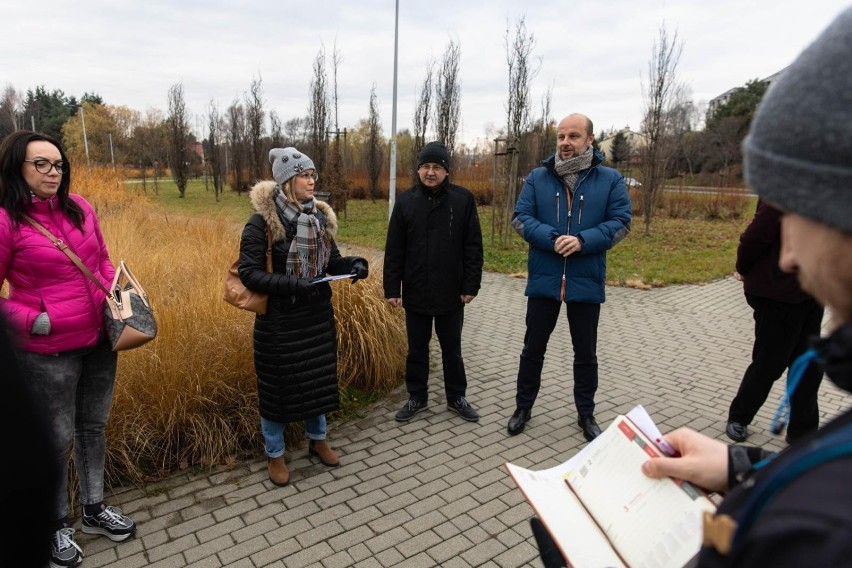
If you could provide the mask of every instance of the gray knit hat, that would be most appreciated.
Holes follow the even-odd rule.
[[[269,153],[269,160],[272,165],[273,179],[280,185],[282,185],[296,175],[308,169],[315,169],[313,161],[306,155],[293,147],[285,148],[273,148]]]
[[[846,9],[781,75],[770,87],[759,106],[744,144],[744,171],[747,184],[761,197],[785,210],[794,212],[845,232],[852,233],[852,9]]]

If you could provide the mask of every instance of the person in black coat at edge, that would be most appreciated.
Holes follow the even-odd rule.
[[[766,400],[774,383],[808,347],[810,341],[820,334],[824,308],[802,289],[795,275],[781,270],[778,264],[781,245],[781,211],[759,199],[754,217],[741,236],[737,256],[735,277],[743,281],[746,301],[754,310],[755,334],[751,363],[746,370],[735,397],[731,402],[726,429],[727,436],[736,442],[744,442],[748,435],[748,426]],[[824,372],[818,363],[813,363],[803,376],[791,400],[790,418],[786,439],[790,443],[819,427],[818,393]]]
[[[832,312],[832,329],[798,360],[789,375],[776,426],[782,426],[789,410],[789,399],[805,369],[815,362],[822,364],[826,375],[841,389],[852,392],[852,129],[852,8],[847,8],[774,82],[760,104],[744,144],[744,170],[746,182],[760,198],[783,211],[780,268],[797,274],[801,287]],[[759,448],[726,444],[683,427],[664,437],[682,457],[648,459],[641,470],[650,477],[670,476],[687,480],[714,491],[728,491],[715,514],[705,525],[705,538],[715,534],[700,551],[695,563],[698,567],[818,567],[849,566],[852,561],[852,410],[848,409],[816,431],[810,432],[776,455]],[[561,555],[535,518],[534,529],[546,567],[565,565]]]
[[[51,555],[49,543],[55,532],[50,516],[54,494],[59,483],[59,473],[54,466],[50,449],[54,443],[47,424],[36,408],[33,394],[24,382],[17,363],[5,319],[0,316],[0,366],[2,370],[4,395],[0,404],[0,424],[7,435],[4,443],[7,461],[0,479],[0,510],[5,512],[0,527],[0,547],[8,559],[14,558],[14,565],[23,568],[42,568],[48,565]],[[12,560],[3,560],[0,564],[4,565]]]
[[[239,267],[240,279],[248,289],[269,295],[267,313],[256,317],[254,327],[254,359],[257,375],[262,432],[264,437],[269,477],[274,485],[288,485],[290,474],[285,462],[284,428],[287,422],[303,421],[311,455],[317,456],[324,465],[331,467],[339,465],[338,457],[326,440],[326,413],[339,409],[337,370],[337,340],[331,288],[328,282],[316,283],[311,282],[326,275],[353,274],[352,283],[368,277],[368,263],[363,257],[342,257],[335,242],[338,220],[330,205],[314,198],[314,188],[318,177],[311,159],[294,147],[272,149],[269,154],[274,180],[258,182],[251,191],[250,200],[256,212],[248,219],[241,237]],[[272,273],[266,268],[267,232],[272,236]]]
[[[480,288],[483,263],[483,250],[480,224],[475,199],[470,191],[449,181],[450,163],[447,148],[441,142],[430,142],[421,149],[417,159],[419,183],[400,195],[394,206],[388,228],[384,261],[383,285],[385,297],[391,306],[405,308],[408,348],[406,367],[406,383],[409,399],[395,417],[398,422],[407,422],[428,406],[429,347],[433,323],[441,348],[447,408],[467,421],[478,422],[479,414],[466,398],[467,381],[461,350],[461,339],[465,305],[474,300]]]

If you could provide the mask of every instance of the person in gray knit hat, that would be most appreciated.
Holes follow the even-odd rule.
[[[317,177],[313,160],[296,148],[273,148],[269,154],[274,181],[260,181],[251,190],[250,199],[255,212],[247,221],[240,242],[239,275],[246,288],[269,296],[267,312],[255,318],[253,338],[254,358],[258,388],[259,411],[269,478],[274,485],[283,486],[289,483],[290,473],[285,461],[285,429],[288,422],[303,422],[309,453],[329,468],[339,465],[339,459],[327,440],[326,414],[339,409],[337,370],[337,339],[331,287],[324,277],[328,275],[350,275],[353,283],[368,276],[368,260],[355,256],[342,256],[335,241],[339,220],[330,205],[313,197]]]
[[[787,380],[787,391],[778,415],[778,426],[783,424],[798,380],[814,360],[823,364],[827,376],[840,388],[852,392],[852,127],[852,9],[846,9],[783,73],[779,81],[770,87],[757,111],[744,147],[746,181],[760,198],[782,210],[782,244],[779,265],[785,271],[796,273],[803,288],[833,312],[833,330],[797,361]],[[692,567],[760,566],[785,567],[820,566],[849,566],[852,551],[852,412],[849,408],[820,429],[802,437],[777,456],[758,447],[731,446],[683,427],[664,437],[680,455],[648,459],[641,470],[652,478],[668,476],[689,481],[710,490],[728,492],[713,516],[704,520],[704,545]],[[552,542],[536,533],[542,555],[553,554]],[[545,562],[546,567],[565,565],[557,560]]]

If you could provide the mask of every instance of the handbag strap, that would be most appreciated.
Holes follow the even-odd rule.
[[[25,213],[23,217],[46,237],[51,240],[56,247],[68,256],[73,263],[91,280],[103,291],[107,297],[110,297],[110,293],[106,288],[83,263],[79,257],[60,239],[56,237],[42,225],[34,219]]]
[[[272,247],[273,245],[271,232],[267,226],[266,230],[267,240],[268,245],[266,251],[266,266],[267,272],[273,272],[272,261]]]

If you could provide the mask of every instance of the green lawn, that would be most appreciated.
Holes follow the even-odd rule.
[[[724,277],[733,273],[739,235],[748,223],[748,214],[746,218],[734,220],[672,219],[656,217],[653,222],[650,235],[645,237],[642,217],[634,219],[633,232],[608,254],[608,282],[613,285],[648,286],[705,282]],[[149,181],[147,194],[158,208],[169,213],[205,217],[222,216],[233,220],[236,226],[241,225],[252,211],[247,195],[226,190],[217,204],[211,187],[207,191],[203,180],[191,180],[185,198],[181,199],[173,182],[162,180],[157,194]],[[339,242],[383,250],[388,218],[388,201],[349,200],[345,214],[335,203],[340,221]],[[480,207],[480,214],[485,250],[485,270],[513,274],[526,272],[527,244],[513,233],[509,248],[502,248],[491,244],[491,207]],[[142,184],[128,184],[130,191],[142,192]]]

